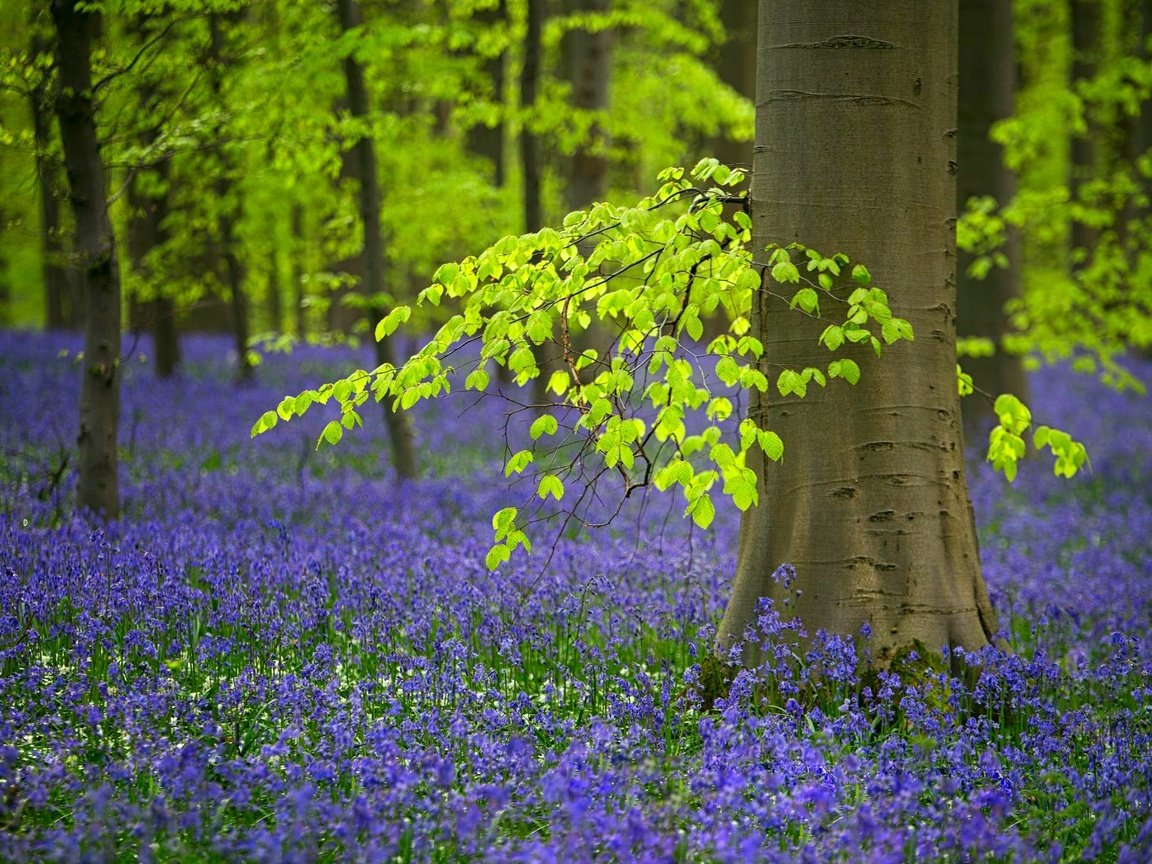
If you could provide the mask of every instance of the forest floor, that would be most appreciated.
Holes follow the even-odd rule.
[[[987,580],[1014,653],[985,652],[970,685],[929,667],[857,680],[847,646],[829,642],[794,666],[744,673],[712,708],[699,704],[697,683],[733,572],[737,513],[723,507],[711,532],[692,531],[674,502],[633,508],[608,531],[563,533],[552,545],[487,572],[492,513],[508,503],[497,404],[453,399],[415,412],[427,476],[402,484],[391,476],[379,413],[334,449],[313,447],[326,416],[308,416],[251,441],[252,422],[283,397],[368,363],[366,351],[311,347],[265,357],[254,384],[237,389],[225,339],[189,338],[182,375],[168,382],[152,377],[147,341],[128,345],[121,438],[123,519],[100,528],[69,513],[80,374],[72,335],[0,333],[0,861],[815,861],[1152,860],[1152,400],[1105,391],[1090,378],[1051,368],[1033,376],[1036,420],[1069,430],[1088,445],[1092,470],[1065,482],[1033,458],[1012,486],[975,461],[970,476]],[[1152,382],[1152,366],[1136,365],[1137,376]]]

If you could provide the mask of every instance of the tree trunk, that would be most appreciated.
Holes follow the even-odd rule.
[[[133,268],[139,277],[146,282],[148,289],[145,295],[138,303],[140,324],[152,332],[154,347],[154,371],[158,378],[172,378],[181,359],[179,337],[175,322],[175,305],[154,270],[154,262],[149,255],[168,241],[164,222],[168,214],[168,194],[166,189],[156,198],[140,195],[134,185],[130,195],[133,213],[128,223],[128,250]],[[162,183],[166,188],[169,162],[165,159],[145,168],[159,173]]]
[[[302,341],[307,337],[308,326],[304,287],[304,243],[303,210],[301,204],[297,203],[292,206],[291,217],[292,249],[293,253],[292,264],[294,327],[296,338]]]
[[[721,21],[725,29],[725,40],[719,47],[715,67],[720,80],[748,99],[755,99],[756,69],[756,42],[757,4],[748,0],[722,0],[719,11]],[[724,164],[751,169],[753,148],[751,142],[735,141],[722,134],[712,142],[713,154]]]
[[[600,113],[608,109],[614,35],[611,29],[586,30],[578,27],[566,34],[566,52],[570,63],[569,74],[572,87],[572,108],[581,112]],[[586,140],[578,146],[571,160],[564,202],[569,211],[578,210],[604,198],[608,184],[607,135],[598,121],[593,120]],[[611,9],[611,0],[575,0],[575,10],[583,14],[604,14]]]
[[[224,275],[229,294],[229,306],[231,329],[238,363],[236,378],[237,383],[246,383],[254,377],[255,369],[249,358],[249,305],[246,293],[244,268],[237,253],[236,213],[238,209],[234,187],[233,170],[229,156],[222,146],[217,151],[219,163],[215,191],[219,213],[217,224],[220,257],[224,266]],[[228,64],[225,47],[224,22],[219,14],[213,12],[209,17],[210,39],[208,50],[209,83],[220,111],[226,110],[223,88],[223,71]]]
[[[158,378],[171,378],[181,361],[179,336],[175,321],[175,308],[162,275],[156,272],[156,254],[169,240],[166,223],[169,213],[170,158],[165,156],[155,161],[139,166],[139,172],[152,172],[158,181],[158,193],[146,193],[142,190],[144,174],[138,173],[130,188],[129,197],[132,214],[127,224],[128,238],[127,246],[133,271],[146,287],[143,298],[130,297],[130,306],[141,319],[130,321],[131,328],[146,327],[153,335],[154,371]],[[157,110],[158,95],[151,84],[143,84],[139,90],[140,110],[147,117]],[[159,139],[161,130],[158,126],[146,130],[141,138],[149,148]],[[144,19],[139,19],[135,34],[143,42],[148,38]]]
[[[279,258],[274,239],[273,244],[269,251],[268,265],[267,300],[267,311],[269,318],[271,331],[278,334],[282,332],[284,315],[283,310],[282,291]]]
[[[1101,13],[1100,0],[1072,0],[1071,9],[1073,49],[1073,64],[1072,71],[1073,83],[1092,78],[1096,73],[1100,50]],[[1090,120],[1087,131],[1072,138],[1071,184],[1073,201],[1080,197],[1083,185],[1095,176],[1097,164],[1097,138],[1100,132]],[[1073,250],[1084,250],[1089,256],[1096,245],[1097,231],[1079,219],[1072,222],[1071,239]]]
[[[762,482],[759,505],[743,514],[734,589],[718,633],[718,649],[726,654],[756,620],[759,598],[770,597],[784,617],[798,616],[810,639],[819,630],[856,638],[867,623],[873,635],[868,647],[880,661],[917,640],[932,649],[955,644],[972,650],[988,643],[998,629],[981,574],[973,515],[967,490],[955,369],[955,158],[957,21],[955,0],[927,3],[911,0],[862,5],[855,0],[761,0],[755,161],[751,200],[755,248],[798,242],[829,255],[841,250],[869,267],[878,285],[890,292],[895,311],[911,321],[917,338],[876,359],[868,349],[849,352],[862,368],[857,386],[831,380],[826,390],[813,386],[804,400],[765,393],[751,411],[760,426],[779,432],[787,447],[782,463],[749,460]],[[765,347],[765,371],[773,382],[780,367],[826,366],[831,355],[817,340],[826,322],[802,315],[765,290],[756,303],[754,326]],[[785,563],[795,566],[794,600],[772,576]],[[742,656],[749,665],[757,660],[757,650],[749,645]]]
[[[524,230],[529,233],[539,231],[543,226],[541,195],[541,172],[538,135],[533,131],[532,124],[539,86],[542,47],[541,40],[543,17],[543,0],[526,0],[526,31],[523,49],[524,53],[520,79],[520,107],[528,116],[523,117],[520,133],[520,155],[523,178],[523,200]]]
[[[1001,0],[960,0],[958,164],[958,212],[963,212],[970,197],[992,195],[1002,206],[1015,195],[1015,177],[1004,165],[1000,147],[989,138],[992,123],[1011,116],[1014,109],[1015,59],[1012,3]],[[980,441],[995,422],[993,399],[1006,392],[1028,401],[1028,382],[1020,357],[1003,351],[1003,336],[1010,330],[1004,310],[1006,303],[1019,296],[1019,270],[1018,239],[1014,231],[1009,234],[1006,252],[1012,265],[1008,268],[993,267],[984,280],[976,280],[967,273],[972,257],[961,251],[957,271],[958,290],[957,329],[960,336],[989,338],[996,344],[996,354],[990,357],[968,357],[961,362],[966,372],[972,375],[976,387],[992,397],[987,399],[979,392],[962,401],[964,425],[969,440]]]
[[[496,55],[485,60],[484,68],[492,89],[492,101],[499,106],[500,118],[494,125],[479,124],[470,128],[467,133],[468,148],[473,152],[489,160],[493,166],[492,182],[497,188],[505,186],[506,178],[504,151],[504,105],[506,52],[502,51]],[[475,22],[489,28],[504,27],[507,19],[506,0],[498,0],[496,6],[475,12],[474,17]]]
[[[79,329],[83,323],[83,299],[78,277],[73,268],[66,264],[67,257],[64,239],[66,233],[60,210],[61,186],[58,166],[51,153],[52,138],[51,129],[53,111],[50,98],[48,77],[44,73],[30,92],[30,106],[33,124],[36,173],[40,212],[41,267],[45,293],[45,324],[48,329]],[[34,14],[31,26],[33,35],[31,54],[35,58],[52,52],[51,42],[42,32]]]
[[[121,372],[120,343],[121,311],[121,288],[112,226],[108,217],[104,170],[99,149],[92,93],[91,58],[93,34],[98,26],[98,15],[81,10],[76,0],[52,0],[51,10],[57,33],[57,63],[59,82],[56,106],[76,228],[76,251],[85,300],[85,333],[78,445],[78,505],[111,520],[119,516],[117,445]]]
[[[385,290],[385,251],[380,217],[381,199],[375,150],[373,140],[365,133],[353,147],[359,181],[358,198],[364,238],[364,279],[362,290],[370,301],[371,314],[378,320],[385,312],[375,299]],[[399,477],[411,480],[419,475],[414,433],[409,415],[396,410],[386,401],[383,406],[392,448],[392,463]],[[353,117],[365,119],[368,115],[367,94],[362,66],[353,54],[343,59],[349,108]],[[337,0],[337,12],[342,33],[347,33],[360,23],[359,10],[355,0]],[[388,336],[375,342],[377,364],[395,364],[395,355]]]

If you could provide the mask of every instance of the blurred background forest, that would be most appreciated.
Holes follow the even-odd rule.
[[[179,362],[179,332],[232,331],[242,377],[258,358],[247,350],[283,333],[298,338],[363,334],[380,310],[414,296],[441,262],[478,251],[505,234],[535,230],[597,200],[626,201],[652,189],[657,171],[711,154],[733,165],[751,165],[756,4],[739,0],[440,0],[311,4],[201,0],[159,4],[109,0],[92,48],[96,125],[124,285],[125,327],[155,333],[157,372],[169,375]],[[960,243],[969,250],[961,280],[960,331],[978,389],[1027,393],[1020,360],[1078,355],[1081,370],[1102,372],[1113,384],[1135,383],[1114,360],[1125,350],[1152,345],[1152,239],[1147,218],[1152,160],[1152,73],[1147,44],[1152,3],[1133,0],[1020,0],[961,3],[960,210]],[[56,36],[47,3],[12,2],[0,13],[0,325],[78,329],[83,313],[73,265],[73,223],[59,132]],[[382,243],[380,285],[365,277],[364,213]]]

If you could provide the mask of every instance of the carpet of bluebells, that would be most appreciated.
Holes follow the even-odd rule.
[[[1152,401],[1113,393],[1059,368],[1034,376],[1038,420],[1069,429],[1089,445],[1092,472],[1064,482],[1037,460],[1010,486],[975,462],[971,478],[987,578],[1012,649],[860,677],[851,645],[817,638],[806,657],[740,673],[720,699],[704,704],[701,673],[733,570],[737,514],[725,510],[703,535],[662,502],[631,509],[611,529],[562,533],[545,568],[546,547],[487,573],[491,513],[511,502],[502,480],[499,403],[451,399],[416,413],[427,476],[401,484],[391,475],[380,415],[335,448],[314,449],[320,415],[249,440],[254,419],[288,394],[369,362],[352,349],[308,347],[266,356],[254,384],[237,389],[225,340],[190,337],[180,378],[159,382],[151,374],[148,342],[128,339],[121,440],[123,519],[102,527],[72,513],[78,369],[73,335],[0,333],[0,861],[445,861],[1147,861],[1152,852]],[[769,643],[783,625],[767,607],[756,636]]]

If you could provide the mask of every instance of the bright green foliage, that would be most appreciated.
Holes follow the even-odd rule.
[[[975,256],[969,272],[979,279],[994,267],[1011,266],[1004,249],[1010,230],[1022,238],[1023,260],[1010,263],[1021,268],[1025,292],[1007,308],[1013,331],[998,348],[1025,355],[1029,365],[1072,358],[1077,371],[1097,375],[1106,386],[1142,390],[1144,386],[1121,365],[1126,351],[1152,349],[1152,236],[1147,219],[1152,202],[1152,151],[1138,127],[1147,124],[1147,105],[1152,95],[1152,62],[1139,19],[1140,4],[1110,0],[1081,4],[1099,23],[1095,45],[1073,47],[1069,4],[1061,0],[1018,0],[1016,7],[1017,44],[1022,73],[1015,116],[997,124],[992,135],[1003,147],[1007,167],[1019,176],[1018,191],[1012,200],[973,199],[957,225],[957,244]],[[1092,73],[1069,84],[1077,51]],[[1076,147],[1087,151],[1087,161],[1078,165]]]
[[[537,349],[545,344],[562,359],[548,377],[549,392],[557,397],[530,426],[533,447],[509,455],[504,470],[509,477],[537,465],[536,506],[563,501],[567,482],[578,478],[587,486],[613,474],[621,479],[625,497],[637,488],[679,489],[693,522],[704,528],[714,519],[717,488],[743,510],[758,503],[757,477],[745,461],[751,447],[759,447],[769,461],[783,459],[784,445],[777,434],[739,416],[738,406],[774,385],[780,394],[804,398],[810,385],[824,387],[837,377],[851,385],[860,379],[860,365],[849,356],[833,357],[825,368],[769,369],[751,323],[752,294],[800,286],[791,298],[798,314],[821,315],[830,322],[821,341],[834,353],[868,348],[880,355],[883,345],[913,337],[911,325],[891,312],[886,294],[871,284],[867,269],[839,254],[829,258],[798,245],[770,248],[766,265],[755,263],[749,250],[750,220],[742,210],[725,219],[724,204],[741,200],[728,191],[744,180],[742,173],[705,158],[689,174],[679,167],[662,172],[660,192],[627,208],[603,203],[568,215],[562,228],[502,239],[477,256],[441,266],[418,301],[458,308],[423,348],[401,366],[363,370],[282,403],[284,409],[300,415],[312,404],[334,400],[348,421],[371,395],[403,409],[450,391],[455,368],[446,361],[469,343],[479,352],[479,365],[467,371],[465,388],[483,391],[490,383],[484,366],[491,361],[508,369],[521,386],[541,375]],[[518,509],[501,510],[488,566],[497,567],[519,545],[529,547]],[[722,314],[727,330],[703,345],[704,318]],[[377,329],[387,333],[408,315],[406,307],[395,307]],[[688,418],[704,414],[701,431],[690,435]],[[268,429],[265,416],[253,427],[253,435]],[[579,519],[575,504],[564,513]]]
[[[1003,394],[997,397],[994,408],[1000,423],[991,430],[987,458],[996,470],[1001,471],[1009,481],[1014,480],[1017,472],[1017,462],[1025,456],[1026,446],[1023,436],[1032,425],[1031,411],[1017,398],[1009,394]],[[1038,450],[1047,446],[1055,457],[1054,472],[1059,476],[1070,478],[1087,462],[1087,453],[1083,444],[1073,440],[1068,433],[1045,426],[1035,428],[1033,443]]]

